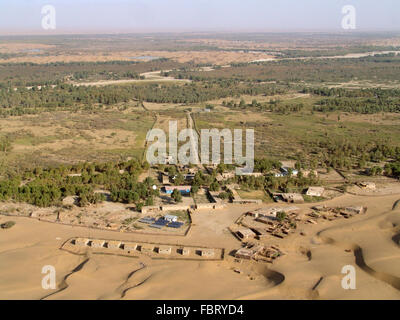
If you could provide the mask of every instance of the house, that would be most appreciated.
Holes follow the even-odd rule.
[[[164,218],[164,220],[166,220],[170,222],[176,222],[178,219],[178,217],[174,215],[165,215]]]
[[[222,201],[223,200],[219,198],[219,196],[220,192],[218,191],[212,191],[208,190],[208,194],[210,198],[210,200],[214,203],[221,203]]]
[[[325,190],[323,187],[309,187],[306,193],[307,196],[321,197]]]
[[[137,250],[138,245],[135,243],[125,243],[124,246],[124,251],[126,251],[128,253],[135,252],[133,251]]]
[[[252,211],[251,211],[246,214],[255,218],[262,217],[266,217],[271,219],[275,219],[276,218],[276,214],[278,211],[277,209],[277,211],[269,209],[260,209]]]
[[[154,252],[154,245],[150,244],[145,244],[141,246],[141,252],[144,253],[150,253]]]
[[[158,248],[158,252],[159,254],[170,255],[172,250],[170,246],[161,246]]]
[[[273,225],[274,224],[270,218],[266,217],[259,217],[255,219],[257,220],[255,221],[262,223],[270,225]]]
[[[89,244],[89,239],[83,238],[77,238],[75,241],[75,245],[82,246],[88,246]]]
[[[91,247],[96,248],[101,248],[105,247],[105,242],[106,244],[105,240],[93,240],[91,243]]]
[[[297,193],[274,193],[273,196],[274,200],[278,202],[280,201],[284,201],[290,203],[303,203],[304,201],[304,199],[302,195]]]
[[[186,194],[190,193],[191,189],[191,186],[165,186],[164,189],[166,194],[172,194],[175,189],[176,189],[182,193],[182,194]]]
[[[161,175],[161,182],[164,186],[172,184],[170,182],[169,175],[168,175],[164,173],[159,174]]]
[[[244,240],[252,238],[253,238],[257,235],[250,229],[246,228],[242,228],[237,231],[237,235]]]
[[[238,250],[237,250],[235,254],[235,258],[242,259],[246,259],[250,260],[253,256],[254,254],[253,250],[246,248],[242,248]]]
[[[181,254],[186,256],[190,254],[190,249],[186,247],[182,248],[178,250]]]
[[[250,211],[245,214],[249,216],[250,216],[254,218],[258,218],[260,214],[261,213],[257,210],[253,210],[255,211]]]
[[[121,249],[122,246],[122,242],[120,241],[110,241],[107,243],[107,247],[110,249]]]
[[[213,257],[215,253],[214,250],[215,249],[203,249],[201,250],[200,250],[202,258],[203,257]]]

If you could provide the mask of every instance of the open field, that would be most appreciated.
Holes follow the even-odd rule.
[[[39,165],[49,165],[75,163],[82,161],[92,161],[96,159],[104,161],[113,160],[130,157],[140,157],[143,151],[146,133],[151,127],[154,121],[153,117],[141,108],[134,107],[124,111],[112,110],[92,113],[88,112],[61,112],[43,113],[39,115],[15,117],[0,120],[1,135],[9,138],[12,145],[12,150],[1,154],[2,168],[10,167],[16,169],[32,167]]]

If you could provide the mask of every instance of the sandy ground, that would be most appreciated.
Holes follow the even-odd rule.
[[[349,194],[326,202],[329,206],[362,205],[369,207],[367,213],[348,220],[344,219],[332,222],[325,221],[316,225],[301,225],[296,233],[287,238],[273,240],[274,244],[278,244],[287,254],[270,265],[252,262],[236,263],[229,252],[240,247],[240,243],[227,229],[242,214],[252,208],[248,206],[230,206],[225,210],[213,212],[203,211],[193,215],[193,228],[187,237],[151,236],[119,233],[53,224],[28,218],[12,218],[17,224],[9,230],[0,230],[0,299],[222,299],[400,299],[400,253],[399,249],[400,233],[400,208],[391,210],[399,195],[392,195],[369,198]],[[227,255],[224,261],[194,261],[152,260],[145,256],[134,258],[88,253],[80,256],[58,249],[66,240],[77,236],[97,238],[199,245],[217,245],[226,248]],[[341,270],[344,265],[353,265],[356,270],[357,289],[345,291],[341,286]],[[57,290],[43,290],[41,284],[43,275],[41,271],[44,265],[52,265],[56,268]],[[0,216],[0,222],[8,221],[10,217]],[[243,271],[239,274],[233,271],[234,267]],[[304,209],[311,204],[299,205]]]
[[[140,79],[136,80],[137,79],[114,80],[106,80],[91,82],[74,82],[72,83],[76,86],[97,86],[116,85],[133,83],[154,82],[180,82],[187,83],[191,82],[191,80],[183,79],[176,79],[172,77],[165,77],[160,75],[161,70],[157,71],[148,72],[140,74],[140,75],[144,77],[144,79]]]
[[[0,62],[14,63],[29,62],[37,63],[66,62],[92,61],[92,62],[121,60],[126,61],[144,61],[142,57],[149,57],[166,58],[183,63],[193,61],[196,63],[211,63],[220,65],[237,62],[249,62],[257,60],[274,58],[270,55],[262,52],[240,52],[224,51],[219,51],[136,51],[100,52],[93,53],[84,51],[73,54],[56,54],[52,53],[44,56],[33,53],[18,57],[14,57],[7,59],[0,59]],[[46,47],[32,46],[25,49],[41,49],[41,53],[45,52]],[[15,52],[15,50],[0,47],[0,52]]]

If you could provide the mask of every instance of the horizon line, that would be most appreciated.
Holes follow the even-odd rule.
[[[348,35],[379,33],[400,33],[400,29],[357,29],[353,30],[333,29],[305,29],[301,30],[297,29],[265,30],[190,30],[167,30],[162,30],[120,31],[106,31],[98,30],[72,31],[64,30],[59,32],[45,31],[39,31],[27,32],[23,31],[11,32],[2,32],[0,29],[0,37],[7,36],[58,36],[81,35],[121,35],[138,34],[136,35],[145,34],[289,34],[305,34],[309,33],[324,34],[343,34]]]

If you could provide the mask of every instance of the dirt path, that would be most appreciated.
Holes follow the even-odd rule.
[[[191,133],[190,140],[192,143],[191,147],[194,151],[195,153],[193,157],[195,160],[195,164],[199,165],[200,164],[199,151],[199,144],[197,143],[196,145],[196,140],[198,143],[199,140],[197,136],[197,140],[196,138],[193,131],[194,131],[194,123],[191,112],[187,112],[187,117],[188,129],[190,129],[190,135]]]

